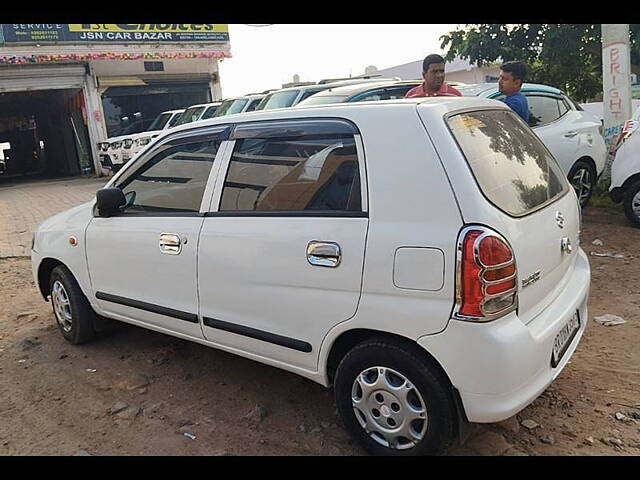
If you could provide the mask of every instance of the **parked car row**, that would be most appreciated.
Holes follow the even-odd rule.
[[[248,112],[256,110],[266,110],[291,107],[317,93],[337,86],[361,84],[373,82],[370,78],[361,78],[327,82],[321,82],[317,84],[294,87],[249,94],[243,96],[227,99],[222,102],[216,102],[194,105],[185,109],[162,112],[156,118],[147,131],[114,137],[98,144],[98,149],[103,167],[116,172],[163,130],[188,123],[195,122],[225,115]]]

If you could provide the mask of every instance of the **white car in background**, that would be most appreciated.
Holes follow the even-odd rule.
[[[185,109],[179,109],[162,112],[157,116],[146,131],[130,135],[123,139],[120,153],[123,163],[127,162],[132,158],[164,130],[171,128],[175,126],[180,117],[185,111]]]
[[[601,121],[596,115],[586,112],[559,89],[545,85],[524,83],[521,91],[527,98],[530,113],[529,118],[529,125],[551,152],[558,162],[570,181],[582,206],[586,206],[593,192],[598,179],[604,169],[607,151],[601,130]],[[476,96],[500,100],[504,95],[500,93],[495,83],[469,85],[457,87],[463,96]]]
[[[623,202],[625,214],[631,224],[640,228],[640,121],[640,107],[635,112],[631,120],[625,123],[622,134],[622,144],[617,148],[611,168],[611,183],[609,191],[611,199],[617,203]]]
[[[362,447],[374,454],[402,456],[443,452],[471,422],[490,423],[510,418],[537,398],[558,376],[571,359],[588,324],[589,262],[580,245],[580,209],[574,192],[554,158],[537,136],[504,103],[480,98],[435,97],[284,109],[223,116],[166,131],[99,190],[94,200],[47,219],[34,231],[31,256],[34,281],[45,300],[51,298],[55,320],[63,337],[73,345],[88,342],[109,318],[168,334],[296,373],[332,389],[345,428]]]
[[[218,108],[220,107],[222,102],[211,102],[213,103],[199,104],[188,107],[179,117],[174,126],[178,126],[200,120],[213,117]]]

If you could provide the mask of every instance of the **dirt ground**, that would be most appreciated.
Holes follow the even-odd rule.
[[[331,393],[315,383],[289,373],[210,348],[132,326],[121,325],[112,333],[79,348],[66,343],[56,328],[50,303],[45,303],[33,283],[29,258],[0,259],[0,455],[328,455],[343,456],[364,455],[341,427]],[[629,226],[620,212],[589,207],[585,212],[581,246],[588,252],[622,254],[624,258],[589,256],[592,267],[592,284],[587,331],[569,365],[554,383],[535,402],[513,418],[499,424],[477,425],[464,445],[452,447],[448,455],[640,455],[640,291],[639,287],[640,231]],[[595,322],[593,317],[609,313],[625,318],[626,324],[606,327]],[[592,245],[594,239],[602,240],[603,246]]]

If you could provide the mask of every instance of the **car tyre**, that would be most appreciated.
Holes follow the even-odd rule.
[[[376,338],[358,344],[344,356],[337,369],[334,384],[334,391],[337,408],[347,431],[368,452],[375,455],[403,456],[424,455],[435,455],[443,453],[449,448],[454,438],[455,412],[447,382],[430,364],[419,348],[410,348],[390,338]]]
[[[586,161],[580,160],[575,163],[570,170],[567,177],[574,189],[579,200],[579,202],[582,208],[586,207],[592,195],[597,183],[597,175],[592,165]]]
[[[630,223],[634,226],[640,228],[640,180],[637,180],[625,189],[623,200],[625,214]]]
[[[96,334],[94,327],[94,322],[96,315],[71,272],[64,266],[60,265],[54,268],[50,276],[49,290],[54,314],[59,328],[65,339],[72,344],[77,345],[85,343],[93,339]]]

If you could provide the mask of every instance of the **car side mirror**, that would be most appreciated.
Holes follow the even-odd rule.
[[[122,189],[115,187],[111,188],[107,188],[101,189],[96,192],[97,208],[99,217],[109,217],[127,203]]]

